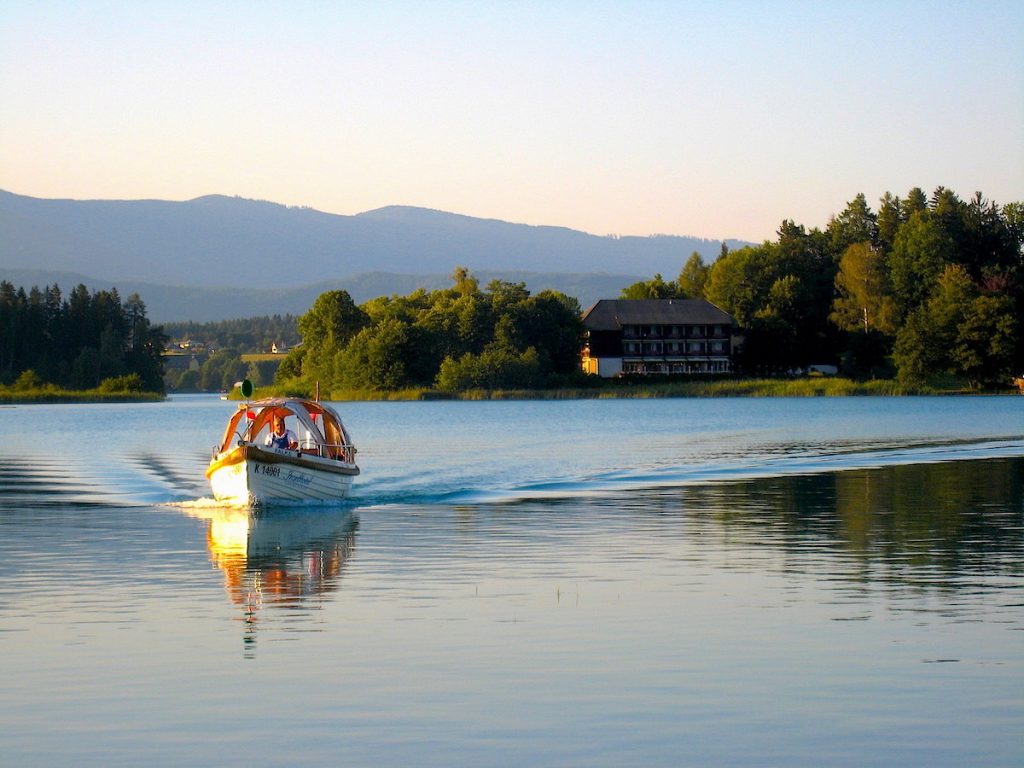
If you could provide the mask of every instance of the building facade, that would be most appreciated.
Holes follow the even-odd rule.
[[[734,321],[730,315],[704,299],[668,299],[664,300],[600,300],[584,314],[585,341],[580,362],[584,371],[606,377],[633,374],[701,374],[728,373],[732,371]]]

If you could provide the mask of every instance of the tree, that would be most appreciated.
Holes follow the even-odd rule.
[[[835,281],[837,296],[830,319],[841,329],[850,331],[859,330],[866,333],[874,329],[886,334],[895,333],[895,305],[890,293],[885,259],[882,253],[868,242],[861,242],[849,246],[843,254]]]
[[[902,201],[901,210],[901,220],[905,222],[915,213],[921,213],[927,210],[928,206],[928,201],[927,197],[921,188],[915,187],[909,191],[907,197]]]
[[[545,290],[520,302],[499,318],[495,325],[494,340],[498,340],[504,334],[510,348],[521,353],[532,347],[536,352],[541,369],[546,373],[565,375],[575,372],[579,365],[579,353],[583,332],[580,306],[577,300],[555,291]]]
[[[652,280],[640,281],[622,289],[619,298],[629,300],[687,298],[675,282],[665,282],[661,274],[657,272]]]
[[[161,326],[152,326],[146,315],[146,307],[138,293],[133,293],[128,298],[123,307],[127,349],[125,353],[128,369],[140,375],[144,388],[148,391],[164,392],[164,379],[163,352],[167,345],[168,339]]]
[[[533,388],[541,385],[543,380],[540,361],[536,351],[532,347],[519,354],[499,344],[492,344],[479,355],[467,354],[456,360],[447,357],[441,364],[436,383],[437,388],[443,391],[461,391],[469,389],[510,389]]]
[[[828,332],[828,315],[831,310],[834,293],[834,279],[837,269],[837,260],[831,252],[827,235],[816,228],[807,233],[802,226],[797,226],[791,222],[784,222],[779,232],[777,264],[774,269],[776,279],[791,275],[799,280],[799,294],[794,297],[793,314],[790,319],[799,329],[804,343],[813,346],[818,344],[814,337]]]
[[[189,370],[182,371],[176,383],[174,383],[173,388],[180,391],[197,390],[200,388],[200,374],[198,370]]]
[[[964,243],[964,223],[965,205],[953,191],[939,185],[934,192],[929,202],[929,206],[933,219],[952,242],[956,250],[960,250]]]
[[[478,292],[461,295],[450,307],[454,316],[456,337],[460,350],[466,352],[479,353],[493,336],[494,326],[494,319],[491,304],[488,298]]]
[[[710,267],[706,265],[700,253],[694,251],[682,268],[676,282],[681,294],[687,297],[696,298],[704,298],[705,287],[710,271]],[[727,247],[723,253],[728,254]]]
[[[299,317],[298,324],[305,349],[303,361],[303,373],[311,379],[330,380],[333,375],[334,358],[360,330],[367,326],[369,319],[366,313],[354,303],[349,294],[343,290],[333,290],[320,295],[308,312]]]
[[[103,379],[98,388],[101,392],[113,393],[144,392],[142,378],[138,373],[132,373],[123,376],[109,377]]]
[[[966,308],[977,294],[977,288],[971,281],[965,269],[958,265],[948,265],[934,282],[934,286],[927,300],[912,310],[897,333],[893,356],[901,382],[908,384],[921,384],[931,373],[952,372],[953,366],[951,355]]]
[[[20,374],[12,386],[13,389],[21,391],[36,390],[43,388],[45,384],[44,380],[32,369],[27,369]]]
[[[207,391],[230,390],[236,382],[244,378],[248,367],[234,350],[221,350],[210,356],[201,366],[199,372],[199,387]]]
[[[987,384],[1007,384],[1012,377],[1013,367],[1019,338],[1018,323],[1012,300],[1006,296],[976,296],[967,307],[960,322],[951,355],[956,370],[966,376],[972,387],[977,387]]]
[[[844,253],[848,247],[855,243],[866,242],[874,244],[878,237],[878,224],[877,217],[871,210],[863,193],[859,193],[838,216],[833,217],[829,222],[827,229],[831,243],[832,252],[838,255]]]
[[[766,303],[769,290],[776,277],[772,268],[777,247],[769,243],[758,246],[749,246],[731,252],[719,259],[712,265],[705,289],[707,299],[733,316],[741,327],[748,326],[756,311]]]
[[[883,254],[888,253],[892,249],[897,231],[904,221],[901,200],[887,191],[881,199],[876,220],[877,226],[877,244]]]
[[[894,356],[900,379],[906,383],[921,383],[931,373],[942,371],[964,376],[972,387],[1008,380],[1014,363],[1019,335],[1017,317],[1012,299],[1007,296],[983,296],[963,265],[949,265],[943,270],[928,301],[913,311],[897,335]]]
[[[897,334],[893,351],[893,361],[897,369],[897,378],[904,386],[917,386],[924,383],[928,375],[939,365],[941,357],[940,343],[934,332],[934,328],[929,320],[928,313],[924,307],[920,307],[910,313]]]
[[[1007,248],[1014,266],[1018,270],[1024,267],[1024,202],[1014,202],[1003,205],[1002,214],[1006,228]]]
[[[459,295],[466,296],[472,295],[479,292],[479,281],[469,272],[468,268],[461,266],[457,266],[453,271],[451,278],[454,284],[454,289]]]
[[[83,347],[72,363],[73,382],[76,389],[92,389],[99,385],[101,378],[101,362],[99,353],[94,347]]]
[[[386,320],[379,325],[362,329],[336,358],[337,371],[333,380],[338,382],[344,387],[356,389],[397,390],[406,384],[405,360],[407,355],[408,334],[406,325],[394,318]]]
[[[275,375],[275,383],[281,383],[292,379],[299,378],[302,374],[303,361],[306,353],[306,349],[303,345],[292,348],[281,362]]]
[[[913,213],[897,233],[892,251],[889,257],[889,266],[891,285],[898,313],[905,317],[911,311],[922,304],[931,292],[944,267],[953,260],[954,244],[928,211]]]
[[[513,283],[496,279],[487,284],[486,291],[491,297],[491,303],[493,311],[499,314],[509,308],[526,301],[530,298],[530,293],[527,289],[524,282]]]
[[[980,191],[960,209],[962,217],[958,259],[967,267],[973,279],[980,280],[997,275],[1009,278],[1017,271],[1019,251],[1019,245],[1010,228],[1008,220],[1002,213],[996,203],[986,200]]]
[[[276,374],[280,364],[277,360],[265,360],[255,361],[255,360],[248,363],[244,377],[250,380],[254,387],[262,387],[272,384],[276,378]]]

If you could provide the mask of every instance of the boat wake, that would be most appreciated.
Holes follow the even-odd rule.
[[[614,496],[641,491],[713,483],[815,474],[910,464],[1019,457],[1024,456],[1024,439],[1007,436],[992,439],[972,440],[925,440],[914,443],[836,443],[828,446],[781,444],[767,447],[757,455],[722,456],[705,463],[668,464],[602,471],[562,477],[536,478],[519,482],[498,483],[493,476],[465,478],[473,482],[461,484],[454,478],[446,484],[435,484],[429,488],[410,482],[399,487],[388,487],[388,480],[370,478],[356,486],[351,501],[361,506],[383,507],[401,505],[510,503],[522,500]]]
[[[501,504],[523,500],[615,496],[646,490],[782,476],[806,475],[907,464],[1024,457],[1024,440],[1016,435],[982,439],[924,440],[915,442],[779,443],[730,454],[728,450],[705,454],[698,460],[671,461],[663,455],[650,456],[631,467],[603,466],[583,460],[571,468],[539,459],[495,465],[475,459],[436,459],[435,464],[415,473],[402,461],[366,454],[365,471],[346,500],[274,502],[273,506],[294,509],[345,509],[437,505]],[[72,456],[59,467],[39,456],[23,453],[0,456],[0,507],[22,504],[30,498],[33,505],[69,504],[74,505],[160,506],[176,508],[192,514],[249,507],[212,500],[203,474],[207,458],[199,453],[177,455],[135,453],[109,457],[102,463]]]

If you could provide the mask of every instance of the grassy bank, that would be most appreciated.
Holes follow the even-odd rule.
[[[937,390],[909,389],[890,381],[860,382],[837,379],[808,379],[788,380],[754,379],[750,380],[672,382],[663,383],[621,384],[604,387],[529,391],[525,390],[476,390],[459,393],[452,398],[470,400],[539,399],[624,399],[744,397],[798,397],[937,394]]]
[[[807,377],[795,379],[738,379],[654,382],[650,381],[602,381],[587,387],[540,390],[471,390],[454,393],[424,388],[417,388],[392,391],[358,390],[335,390],[322,393],[323,399],[335,401],[520,400],[613,399],[743,397],[824,397],[983,394],[963,387],[954,381],[944,381],[933,386],[906,387],[893,380],[856,381],[838,377]],[[260,388],[255,397],[292,396],[311,397],[313,392],[302,382],[297,381],[289,385],[275,385]],[[230,395],[235,399],[240,398],[236,391]]]
[[[165,395],[153,392],[114,392],[95,390],[66,390],[53,387],[45,387],[40,389],[22,390],[0,388],[0,404],[9,405],[24,404],[63,403],[113,403],[136,402],[156,402],[165,400]]]

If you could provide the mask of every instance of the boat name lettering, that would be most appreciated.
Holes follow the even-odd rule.
[[[280,477],[280,467],[256,463],[254,466],[254,473],[259,474],[277,477]]]
[[[287,482],[307,486],[312,482],[312,476],[295,472],[290,469],[284,479]]]

